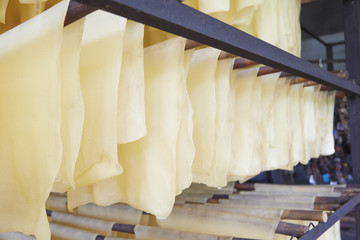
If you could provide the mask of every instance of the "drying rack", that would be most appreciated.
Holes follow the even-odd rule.
[[[348,80],[322,69],[316,65],[295,56],[207,15],[189,7],[181,3],[181,0],[74,0],[70,2],[69,9],[65,24],[68,24],[98,9],[104,10],[185,38],[204,44],[261,64],[290,75],[301,77],[325,86],[329,89],[341,91],[349,97],[349,107],[353,172],[354,184],[360,184],[360,82],[360,28],[360,0],[343,0],[345,31],[346,66],[349,76]],[[360,193],[331,215],[326,223],[321,223],[300,238],[302,240],[312,240],[317,238],[347,213],[356,206],[356,224],[357,240],[360,240]]]

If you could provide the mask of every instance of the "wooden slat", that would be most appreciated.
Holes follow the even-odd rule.
[[[303,220],[311,221],[326,222],[327,220],[327,215],[325,211],[320,211],[302,210],[284,210],[281,216],[281,219]]]
[[[309,228],[306,226],[295,224],[283,222],[280,221],[276,229],[275,233],[290,236],[294,236],[298,238],[302,236],[307,232],[309,231]]]

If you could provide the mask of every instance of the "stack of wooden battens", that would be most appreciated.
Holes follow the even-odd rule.
[[[288,223],[281,220],[300,220],[316,222],[326,222],[328,216],[338,209],[354,196],[360,192],[360,187],[352,185],[351,186],[341,187],[335,187],[334,192],[340,193],[335,197],[316,196],[313,210],[289,209],[283,210],[275,233],[289,236],[294,236],[298,238],[302,236],[309,231],[309,226],[305,226],[297,224]],[[240,191],[254,191],[254,184],[235,184],[233,193],[225,194],[216,194],[216,189],[214,194],[207,199],[206,203],[200,203],[196,201],[187,201],[183,203],[177,203],[178,205],[185,204],[189,205],[194,204],[216,204],[223,199],[227,199],[233,197],[230,195],[240,195]],[[75,210],[73,213],[68,212],[66,206],[66,195],[53,194],[52,197],[59,199],[63,206],[55,208],[52,206],[47,205],[47,212],[51,223],[51,215],[55,212],[64,212],[68,214],[82,215]],[[112,231],[126,233],[131,235],[135,234],[134,230],[137,225],[119,222],[113,223]],[[354,213],[352,211],[340,221],[343,226],[348,226],[355,223]],[[101,217],[94,215],[90,217],[87,216],[88,220],[101,219]],[[99,234],[98,239],[103,239],[106,237]],[[84,231],[83,224],[78,227]],[[150,215],[144,212],[143,215]],[[91,232],[91,228],[86,230]],[[296,189],[297,185],[292,186]],[[59,223],[65,225],[67,223]],[[74,227],[74,223],[72,223],[72,227]],[[240,238],[232,238],[236,240]],[[102,207],[99,207],[100,212]]]

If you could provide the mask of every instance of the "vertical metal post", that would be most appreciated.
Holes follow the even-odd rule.
[[[333,71],[334,69],[334,63],[330,61],[333,60],[333,45],[331,44],[326,44],[326,57],[328,61],[329,59],[329,62],[327,62],[327,70],[329,71]]]
[[[346,65],[346,67],[349,73],[349,79],[354,80],[357,85],[360,85],[360,66],[359,68],[360,60],[360,0],[343,0],[344,8],[345,37]],[[351,142],[352,158],[354,181],[355,184],[360,184],[360,115],[360,101],[358,97],[356,98],[350,98],[349,105],[350,122],[351,134]]]
[[[344,14],[345,45],[346,59],[346,67],[349,73],[349,78],[355,81],[356,84],[360,85],[360,66],[359,68],[360,60],[360,0],[343,0]],[[349,99],[350,134],[352,163],[354,183],[359,185],[360,181],[360,101],[359,97],[353,97]],[[360,207],[359,204],[356,208],[356,230],[357,234],[356,239],[360,240]]]

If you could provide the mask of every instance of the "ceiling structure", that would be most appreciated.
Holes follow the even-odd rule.
[[[301,25],[316,35],[321,36],[340,32],[344,31],[342,0],[321,0],[317,1],[309,0],[303,0],[303,3],[310,1],[310,3],[304,4],[302,5],[301,16]],[[305,39],[310,38],[309,34],[303,33],[301,38]]]

